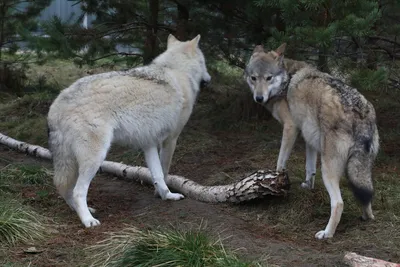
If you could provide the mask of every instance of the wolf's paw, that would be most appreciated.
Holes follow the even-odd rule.
[[[86,226],[84,227],[88,228],[100,225],[100,221],[92,217],[93,218],[87,218],[89,219],[82,220],[82,223]]]
[[[301,186],[303,189],[307,189],[310,190],[314,189],[314,187],[311,182],[312,181],[306,181],[302,183]]]
[[[333,235],[329,233],[325,230],[323,230],[318,232],[317,232],[315,236],[315,238],[320,240],[330,238],[334,237],[333,236]]]
[[[375,218],[373,214],[362,214],[364,215],[360,216],[360,218],[362,221],[375,220]]]
[[[185,197],[181,194],[177,193],[172,193],[170,192],[166,194],[165,199],[166,200],[179,200],[184,198]]]

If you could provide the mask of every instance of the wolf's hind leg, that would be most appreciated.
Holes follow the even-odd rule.
[[[160,197],[164,200],[179,200],[185,197],[182,194],[176,193],[171,193],[166,184],[164,178],[163,168],[162,168],[157,148],[157,146],[155,146],[144,149],[145,160],[150,171],[152,176],[154,186]]]
[[[331,208],[331,212],[329,221],[325,229],[316,233],[315,237],[318,239],[332,238],[340,221],[343,210],[344,203],[341,194],[339,183],[344,170],[345,163],[345,159],[341,157],[334,152],[335,148],[330,148],[325,150],[331,150],[330,153],[323,153],[321,157],[322,176],[324,184],[329,194],[330,198]]]
[[[317,152],[314,148],[307,144],[306,145],[306,180],[301,185],[302,188],[309,189],[314,189],[315,178],[316,172],[317,156]]]
[[[76,211],[75,206],[73,198],[73,189],[74,189],[73,187],[69,189],[65,197],[65,199],[68,205],[71,209],[71,210]],[[96,211],[96,209],[89,207],[88,208],[90,212],[90,213],[94,214]]]
[[[88,143],[78,148],[76,152],[77,156],[77,160],[79,167],[79,175],[72,195],[75,209],[82,223],[87,227],[91,227],[99,225],[101,223],[90,214],[95,211],[87,206],[87,194],[91,182],[105,158],[111,143],[110,138],[98,136],[96,140]]]
[[[77,182],[75,187],[73,191],[73,200],[75,207],[75,209],[82,223],[87,227],[91,227],[95,226],[100,225],[99,221],[93,217],[87,204],[87,195],[90,184],[92,180],[100,166],[103,159],[98,157],[96,160],[89,160],[81,165],[79,169],[79,174]]]

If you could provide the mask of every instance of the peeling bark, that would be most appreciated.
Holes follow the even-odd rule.
[[[212,203],[225,202],[237,203],[259,198],[262,198],[267,195],[280,196],[285,196],[289,187],[289,179],[287,173],[268,170],[259,170],[247,176],[232,184],[215,186],[204,186],[181,176],[169,175],[166,179],[166,183],[171,189],[179,192],[191,198],[199,201]],[[131,166],[115,162],[108,161],[104,161],[100,168],[100,172],[105,172],[120,177],[152,184],[152,180],[150,172],[148,168],[137,166]],[[0,143],[8,147],[36,157],[51,160],[51,153],[48,149],[16,140],[0,133]]]

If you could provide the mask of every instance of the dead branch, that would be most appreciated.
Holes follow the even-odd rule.
[[[228,202],[237,203],[254,199],[261,198],[267,195],[281,196],[286,195],[289,185],[289,179],[287,173],[278,172],[270,170],[259,170],[233,184],[214,186],[204,186],[181,176],[170,175],[166,178],[166,182],[169,187],[193,199],[200,201],[213,203],[224,202]],[[120,163],[108,161],[104,161],[100,168],[100,172],[105,172],[119,177],[142,182],[152,185],[152,180],[150,172],[148,168],[137,166],[131,166]],[[48,160],[51,160],[51,153],[48,149],[16,140],[0,133],[0,143],[8,147],[30,155]]]
[[[362,256],[357,254],[353,252],[347,252],[344,257],[344,260],[347,265],[354,267],[400,267],[400,264],[388,262],[386,261],[374,258]]]

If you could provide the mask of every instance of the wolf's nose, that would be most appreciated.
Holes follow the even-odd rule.
[[[200,88],[204,88],[208,86],[209,85],[209,81],[202,80],[200,83]]]
[[[263,96],[256,96],[255,98],[256,102],[261,103],[263,102],[264,98]]]

